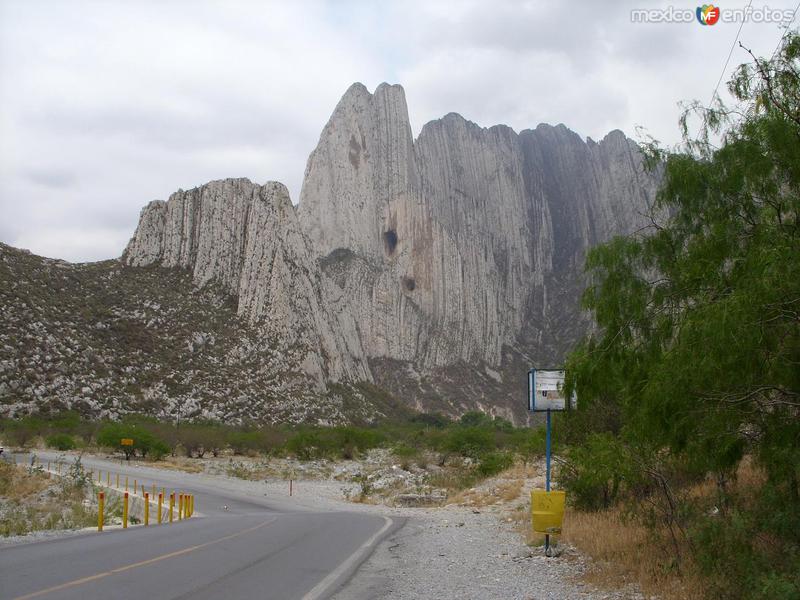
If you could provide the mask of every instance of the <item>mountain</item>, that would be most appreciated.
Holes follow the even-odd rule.
[[[145,408],[170,416],[210,416],[228,420],[315,421],[369,420],[396,410],[385,390],[411,408],[456,414],[475,407],[523,422],[527,370],[532,366],[556,366],[591,323],[579,308],[585,251],[610,237],[645,227],[659,177],[645,172],[637,145],[615,130],[599,142],[584,140],[562,125],[544,125],[517,133],[505,125],[483,128],[454,113],[426,124],[414,140],[402,87],[383,83],[373,93],[354,83],[337,105],[308,161],[298,207],[293,207],[285,187],[273,181],[260,186],[245,179],[218,180],[147,205],[120,261],[74,266],[0,246],[3,322],[0,338],[0,399],[7,413],[50,404],[112,414]],[[89,348],[101,366],[77,358]]]
[[[339,102],[309,159],[299,203],[300,220],[326,273],[337,282],[354,310],[362,342],[375,380],[419,408],[459,412],[475,406],[511,417],[523,416],[527,368],[558,365],[589,324],[578,303],[583,284],[582,266],[587,249],[617,234],[632,232],[648,224],[645,215],[655,195],[657,176],[645,172],[637,145],[615,130],[598,143],[583,139],[565,127],[544,125],[517,133],[503,125],[484,129],[454,113],[425,125],[414,141],[402,87],[382,84],[371,95],[362,84],[354,84]]]

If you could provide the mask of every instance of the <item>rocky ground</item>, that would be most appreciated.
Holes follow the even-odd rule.
[[[86,416],[115,418],[134,411],[168,419],[209,418],[231,423],[253,420],[331,424],[366,421],[391,411],[373,387],[365,383],[329,387],[326,393],[315,389],[298,369],[304,349],[267,334],[238,317],[234,298],[213,282],[198,288],[187,271],[158,267],[132,268],[114,260],[79,265],[37,256],[0,243],[0,416],[14,416],[40,411],[75,410]]]

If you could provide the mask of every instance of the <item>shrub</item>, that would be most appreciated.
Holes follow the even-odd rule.
[[[409,419],[411,423],[419,424],[438,429],[442,429],[451,424],[450,419],[440,413],[422,413],[414,415]]]
[[[443,450],[476,460],[493,450],[495,446],[494,439],[492,432],[488,430],[475,427],[456,428],[452,431],[444,438],[442,448]]]
[[[285,450],[290,454],[301,460],[308,460],[320,456],[324,449],[322,440],[316,432],[310,431],[302,431],[297,433],[288,440],[285,445]]]
[[[491,452],[482,457],[478,466],[478,471],[482,476],[487,477],[495,475],[509,468],[513,465],[513,455],[507,452]]]
[[[469,427],[492,427],[493,422],[491,416],[479,411],[468,411],[461,416],[459,422],[462,426]]]
[[[616,502],[624,474],[630,469],[631,462],[626,459],[627,455],[626,448],[612,435],[607,433],[591,434],[587,439],[585,445],[572,447],[568,451],[566,461],[559,466],[558,479],[561,485],[568,493],[573,505],[582,510],[595,510],[607,508]]]
[[[46,443],[48,447],[63,451],[74,449],[76,445],[75,441],[72,436],[65,433],[56,433],[46,438]]]

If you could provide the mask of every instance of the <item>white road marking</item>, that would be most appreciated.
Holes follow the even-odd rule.
[[[384,516],[385,524],[380,530],[365,542],[347,559],[323,579],[312,589],[308,593],[303,596],[302,600],[316,600],[322,597],[329,587],[358,560],[364,555],[364,554],[387,529],[392,525],[393,521],[389,518]]]

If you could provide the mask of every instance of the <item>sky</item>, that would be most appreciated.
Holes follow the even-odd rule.
[[[544,123],[563,123],[583,136],[599,139],[615,128],[635,139],[640,128],[667,145],[679,142],[680,102],[696,99],[708,104],[722,73],[722,99],[728,74],[749,56],[736,45],[726,70],[722,70],[741,23],[721,20],[712,26],[692,22],[633,22],[632,9],[695,11],[697,4],[637,1],[515,1],[493,0],[324,1],[80,0],[0,0],[0,241],[44,256],[82,262],[119,257],[133,233],[144,204],[222,177],[247,177],[259,184],[273,179],[284,183],[297,203],[307,159],[338,100],[353,82],[360,81],[371,90],[384,81],[403,85],[415,136],[426,122],[454,111],[485,127],[503,123],[519,131]],[[739,39],[758,55],[770,56],[784,32],[779,23],[751,21],[742,24]],[[771,21],[782,20],[774,11],[795,11],[798,1],[753,2],[750,8]],[[718,5],[723,13],[748,3]]]

